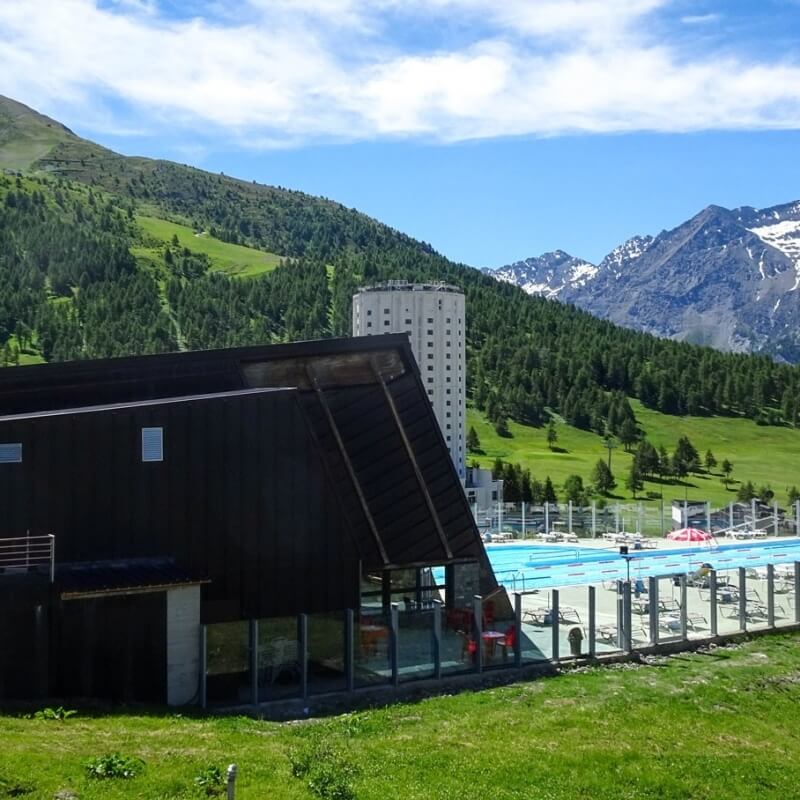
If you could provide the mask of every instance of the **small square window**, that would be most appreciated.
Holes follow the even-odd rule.
[[[405,323],[406,325],[410,325],[412,324],[412,320],[410,319],[405,319]]]
[[[428,389],[427,391],[428,395],[433,395],[433,389]]]
[[[449,430],[450,430],[452,426],[448,423],[447,425],[446,423],[446,429]]]
[[[389,320],[385,320],[384,323],[384,327],[388,327],[390,326],[390,322]]]
[[[448,353],[446,353],[446,359],[451,359],[451,355],[448,351]]]
[[[434,320],[433,318],[427,318],[427,323],[429,324],[433,324]]]
[[[390,313],[390,309],[386,308],[385,307],[383,311],[384,315],[388,315]]]
[[[449,324],[451,323],[451,318],[447,317],[449,318],[446,318],[446,323]]]
[[[427,329],[427,335],[432,336],[434,333],[433,329]]]
[[[451,401],[449,400],[446,401],[446,406],[451,406]]]
[[[433,360],[434,356],[434,354],[430,353],[428,355],[428,359],[431,360]]]
[[[449,388],[446,389],[446,394],[449,395],[451,394],[451,389]]]
[[[372,314],[372,310],[370,309],[368,309],[366,313],[367,316],[371,316]]]
[[[428,380],[427,378],[429,384],[434,382],[434,379],[429,377]]]
[[[427,344],[428,347],[431,348],[434,346],[433,342],[430,342],[430,340]]]
[[[446,365],[446,370],[449,371],[451,370],[451,365],[447,364],[449,365]]]
[[[446,382],[449,383],[451,382],[451,378],[449,376],[445,378]]]
[[[372,326],[372,322],[367,322],[367,328],[371,328]]]
[[[450,411],[449,411],[447,412],[446,413],[446,418],[451,418],[451,416],[452,416]]]
[[[427,370],[430,372],[432,372],[434,369],[433,365],[428,365]]]
[[[4,443],[0,445],[0,464],[22,463],[22,443]]]
[[[451,335],[451,330],[449,329],[446,330],[446,335]]]

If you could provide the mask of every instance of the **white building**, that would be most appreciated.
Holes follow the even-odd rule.
[[[459,288],[444,284],[414,284],[402,281],[390,281],[383,284],[360,288],[353,298],[352,321],[353,335],[358,336],[405,332],[410,335],[411,347],[419,365],[421,376],[459,476],[464,480],[466,451],[465,438],[466,409],[465,402],[466,363],[465,356],[465,296]]]

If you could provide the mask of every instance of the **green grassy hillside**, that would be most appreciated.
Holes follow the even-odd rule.
[[[27,170],[32,164],[45,156],[58,144],[74,136],[69,130],[59,123],[35,112],[23,105],[0,95],[0,168],[19,170]]]
[[[666,499],[690,499],[705,500],[721,505],[735,499],[738,482],[751,480],[756,486],[770,485],[781,503],[785,502],[788,487],[800,484],[800,430],[786,427],[761,426],[749,420],[714,417],[669,416],[645,407],[637,400],[630,402],[645,437],[657,447],[664,445],[671,453],[679,437],[687,435],[702,457],[709,448],[720,463],[726,458],[733,463],[732,482],[726,491],[718,468],[711,474],[690,475],[681,481],[662,484],[649,480],[636,498],[644,500],[648,492],[663,492]],[[497,458],[529,468],[533,476],[541,480],[549,475],[558,488],[570,474],[578,474],[587,482],[598,459],[607,459],[608,453],[599,435],[572,427],[562,421],[556,423],[558,440],[553,451],[548,448],[545,427],[533,427],[511,422],[509,426],[510,438],[501,438],[480,411],[468,409],[468,425],[474,426],[485,454],[472,454],[471,458],[488,468]],[[632,501],[632,494],[624,488],[624,482],[633,457],[620,446],[612,452],[612,470],[619,484],[612,494],[623,501]]]
[[[223,771],[231,761],[239,765],[236,799],[329,800],[663,800],[786,800],[795,797],[800,776],[800,740],[796,714],[800,699],[800,652],[797,635],[773,635],[711,652],[685,653],[622,669],[593,668],[552,678],[294,724],[273,723],[244,718],[195,718],[186,714],[146,713],[140,710],[103,714],[95,710],[62,721],[0,716],[0,797],[20,796],[34,800],[69,797],[91,800],[222,797],[195,782],[211,766]],[[144,760],[142,773],[130,779],[93,779],[87,776],[86,763],[112,752]]]
[[[235,244],[222,241],[210,235],[208,231],[197,232],[188,226],[150,216],[137,215],[135,220],[146,236],[159,241],[155,247],[151,241],[147,245],[133,248],[134,255],[146,255],[152,257],[159,257],[164,245],[172,242],[174,236],[181,247],[187,248],[194,253],[202,253],[209,257],[212,271],[217,271],[239,277],[251,277],[264,274],[273,270],[281,263],[281,258],[274,254]]]

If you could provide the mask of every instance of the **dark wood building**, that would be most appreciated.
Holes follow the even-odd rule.
[[[473,593],[491,594],[498,588],[404,334],[387,336],[0,369],[0,697],[81,696],[180,703],[192,701],[197,691],[197,628],[204,625],[360,608],[367,575],[384,605],[393,599],[393,575],[444,566],[448,604],[464,603]]]

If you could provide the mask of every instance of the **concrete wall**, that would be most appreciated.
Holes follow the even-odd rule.
[[[189,586],[167,590],[167,704],[172,705],[185,705],[197,700],[200,674],[200,586]]]

